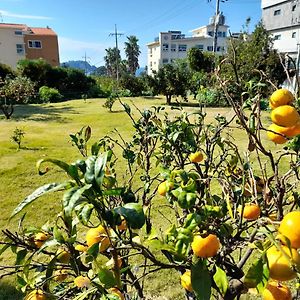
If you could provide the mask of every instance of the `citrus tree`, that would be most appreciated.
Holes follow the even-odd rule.
[[[102,137],[99,141],[90,146],[91,129],[88,125],[70,137],[80,153],[79,159],[71,163],[52,158],[41,159],[37,164],[39,174],[45,176],[50,171],[50,163],[62,169],[68,176],[68,180],[48,183],[38,188],[14,209],[12,217],[20,214],[24,208],[43,195],[52,192],[62,191],[61,210],[55,219],[41,227],[20,228],[17,232],[3,231],[6,237],[2,244],[1,254],[10,249],[16,256],[15,267],[8,267],[2,276],[16,274],[19,288],[27,295],[25,299],[145,299],[144,280],[150,274],[166,270],[176,270],[187,299],[234,299],[252,288],[263,295],[264,299],[291,299],[291,290],[281,282],[297,279],[300,262],[300,256],[297,250],[300,246],[299,212],[299,148],[300,118],[294,96],[288,91],[281,89],[275,92],[270,99],[272,125],[268,130],[261,120],[259,84],[255,86],[256,94],[244,101],[245,95],[241,95],[241,104],[233,100],[226,87],[226,81],[219,78],[224,94],[232,105],[234,113],[229,119],[217,114],[213,122],[207,122],[206,113],[200,109],[189,114],[181,109],[167,113],[164,107],[157,107],[138,112],[136,117],[126,103],[121,102],[133,125],[133,134],[131,140],[125,140],[117,130],[111,135]],[[165,228],[158,227],[154,217],[154,207],[165,207],[160,213]],[[279,145],[275,154],[268,147],[267,138]],[[248,146],[239,145],[239,135],[248,136]]]

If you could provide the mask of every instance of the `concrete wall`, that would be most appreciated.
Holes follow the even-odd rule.
[[[15,28],[1,28],[0,33],[0,63],[6,64],[10,66],[14,69],[15,69],[18,61],[25,58],[25,48],[23,52],[24,53],[17,53],[17,44],[21,44],[24,45],[24,42],[23,35],[17,35],[16,36],[15,31],[21,29]]]

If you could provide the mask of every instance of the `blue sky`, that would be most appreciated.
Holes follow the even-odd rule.
[[[160,31],[179,30],[188,35],[190,30],[207,24],[210,16],[214,15],[215,7],[215,0],[208,1],[204,0],[112,0],[108,1],[100,0],[11,0],[0,0],[0,22],[11,23],[23,23],[35,27],[44,27],[49,26],[59,35],[60,58],[61,62],[72,60],[80,60],[86,54],[91,64],[99,66],[104,64],[103,59],[106,48],[115,46],[115,37],[108,35],[113,32],[116,23],[119,32],[125,34],[119,38],[119,48],[123,50],[127,35],[137,35],[142,53],[140,57],[140,65],[145,67],[147,58],[147,49],[146,44],[154,40]],[[239,32],[244,24],[247,17],[251,17],[251,30],[261,18],[260,0],[229,0],[220,5],[221,10],[226,17],[226,22],[230,27],[231,32]]]

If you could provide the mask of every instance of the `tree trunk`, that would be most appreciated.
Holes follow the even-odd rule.
[[[171,95],[167,94],[166,97],[167,106],[168,105],[172,104],[171,103]]]
[[[14,108],[12,104],[8,105],[4,105],[6,104],[2,105],[1,104],[0,108],[2,111],[6,118],[6,119],[10,119],[10,118],[14,111]]]

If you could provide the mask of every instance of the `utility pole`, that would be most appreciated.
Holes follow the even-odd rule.
[[[118,55],[119,51],[118,46],[118,36],[121,36],[125,34],[119,33],[117,31],[117,26],[115,23],[115,31],[114,33],[110,33],[109,36],[115,36],[115,41],[116,53],[117,51],[116,56],[116,74],[117,84],[119,81],[119,59]]]
[[[90,58],[86,56],[86,51],[85,54],[82,58],[84,59],[85,63],[85,75],[87,75],[87,59],[91,59]]]
[[[220,0],[216,0],[216,7],[214,23],[214,37],[213,48],[213,52],[216,53],[217,51],[217,41],[218,35],[219,19],[220,12],[219,10],[220,4]]]

